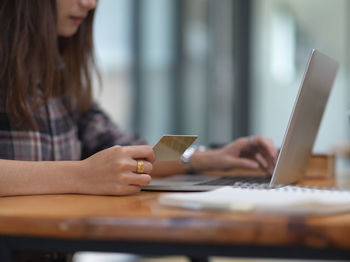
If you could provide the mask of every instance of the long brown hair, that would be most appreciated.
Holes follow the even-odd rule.
[[[2,0],[0,7],[0,90],[6,112],[12,122],[23,128],[38,128],[32,113],[39,107],[47,103],[50,97],[61,96],[69,97],[70,103],[82,114],[90,107],[92,99],[92,86],[91,73],[96,69],[93,57],[93,43],[92,34],[94,10],[90,11],[87,18],[80,26],[77,33],[73,36],[68,38],[58,37],[56,28],[57,20],[56,0]],[[63,65],[64,69],[59,68]]]

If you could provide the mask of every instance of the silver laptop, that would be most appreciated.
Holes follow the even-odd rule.
[[[142,188],[145,190],[168,191],[202,191],[214,189],[224,185],[228,185],[242,187],[250,186],[263,187],[281,186],[294,183],[300,180],[303,176],[306,170],[309,159],[311,155],[313,146],[327,102],[328,98],[334,82],[339,66],[338,62],[316,50],[313,50],[310,56],[309,61],[294,106],[283,141],[276,165],[272,176],[268,175],[259,177],[247,175],[218,177],[198,175],[176,175],[165,178],[152,180],[151,184]]]

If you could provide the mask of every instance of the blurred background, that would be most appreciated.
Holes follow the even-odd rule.
[[[253,135],[263,135],[272,138],[276,145],[280,147],[311,50],[316,48],[339,61],[341,65],[316,141],[314,152],[325,152],[335,143],[349,139],[349,126],[348,111],[350,107],[349,72],[350,53],[347,48],[350,44],[350,1],[345,0],[162,0],[99,0],[96,14],[95,37],[96,56],[101,71],[103,83],[102,89],[96,88],[96,98],[115,121],[125,130],[134,130],[152,145],[164,134],[199,134],[198,144],[226,143],[240,136]],[[94,258],[90,253],[87,257],[77,257],[75,261],[127,261],[115,258]],[[129,261],[142,261],[132,256]]]
[[[134,130],[152,145],[164,134],[199,134],[198,144],[226,143],[240,136],[253,135],[263,135],[272,138],[276,146],[280,146],[311,50],[316,48],[338,60],[341,65],[321,126],[314,149],[317,153],[327,151],[331,145],[349,138],[348,110],[350,106],[348,85],[350,56],[348,50],[350,31],[350,2],[346,0],[146,0],[99,0],[96,16],[95,31],[95,43],[97,60],[102,73],[103,89],[96,88],[96,97],[114,120],[125,130]]]

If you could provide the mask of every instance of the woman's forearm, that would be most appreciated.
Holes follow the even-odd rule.
[[[46,194],[57,194],[72,193],[102,195],[121,195],[134,194],[140,192],[141,186],[149,184],[151,177],[148,175],[151,171],[154,160],[153,149],[149,146],[114,146],[97,153],[84,160],[78,161],[30,161],[0,160],[0,195],[4,196],[17,195]],[[136,174],[137,163],[136,159],[145,159],[146,164],[144,170],[144,174]]]
[[[5,160],[0,160],[0,196],[20,195],[43,194],[68,193],[77,193],[77,184],[79,180],[78,178],[83,171],[83,167],[81,161],[27,161]]]

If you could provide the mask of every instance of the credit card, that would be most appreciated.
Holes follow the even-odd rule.
[[[164,135],[153,147],[153,148],[155,155],[156,161],[176,161],[180,159],[182,155],[189,146],[196,140],[198,136],[186,135]]]

